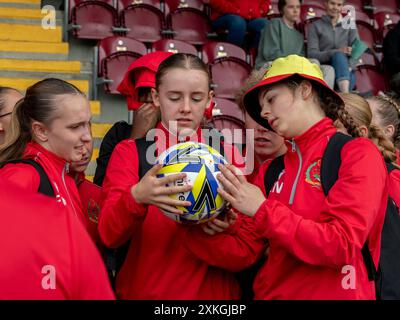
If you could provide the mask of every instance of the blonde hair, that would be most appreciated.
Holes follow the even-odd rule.
[[[377,109],[377,112],[382,120],[382,123],[384,127],[391,125],[395,128],[394,133],[392,139],[393,143],[398,147],[400,146],[400,107],[398,103],[394,99],[387,95],[381,95],[373,97],[366,99],[377,102],[379,105]]]
[[[27,89],[25,97],[17,103],[12,113],[9,134],[7,133],[5,142],[0,148],[0,163],[10,160],[17,159],[21,157],[28,142],[32,140],[31,125],[32,121],[38,121],[48,125],[55,119],[57,112],[60,108],[58,104],[57,96],[67,94],[75,94],[85,96],[77,87],[63,80],[53,78],[49,78],[38,82]]]
[[[359,95],[347,93],[342,93],[340,95],[345,103],[345,108],[350,115],[353,119],[355,123],[358,127],[365,126],[368,130],[368,138],[374,142],[378,147],[384,157],[385,161],[392,163],[396,161],[396,149],[394,145],[390,139],[386,137],[382,129],[372,123],[372,112],[367,101]]]

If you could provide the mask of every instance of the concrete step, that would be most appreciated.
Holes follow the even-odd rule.
[[[92,123],[92,134],[93,138],[95,138],[102,139],[104,136],[112,126],[114,124],[106,123]]]
[[[43,79],[39,78],[19,78],[7,77],[3,77],[3,73],[2,72],[2,77],[0,77],[0,86],[7,86],[12,87],[23,92],[30,86]],[[66,81],[75,85],[76,86],[83,92],[87,95],[89,90],[89,82],[86,80],[82,80],[66,79]]]
[[[57,61],[35,60],[30,60],[8,59],[0,59],[0,71],[19,71],[28,72],[57,73],[80,73],[81,69],[81,65],[80,61]]]
[[[0,19],[11,19],[34,20],[38,20],[40,21],[50,13],[46,10],[37,9],[25,8],[18,8],[6,7],[0,9]],[[55,10],[55,8],[54,8],[56,15],[56,19],[62,19],[64,14],[60,11]]]
[[[62,29],[58,26],[53,29],[45,29],[40,25],[17,24],[9,23],[0,23],[0,40],[15,41],[27,41],[31,42],[54,43],[61,43],[62,39]]]
[[[91,161],[96,161],[97,157],[98,159],[99,153],[99,148],[94,148],[93,151]]]
[[[0,7],[3,8],[9,8],[7,7],[16,8],[23,8],[40,9],[41,5],[41,0],[0,0]]]
[[[92,100],[88,102],[90,102],[90,106],[91,112],[93,116],[100,116],[101,114],[101,102],[97,100],[96,101]]]
[[[0,40],[0,58],[30,59],[51,60],[65,60],[68,58],[69,48],[69,44],[65,42],[55,43],[49,43],[26,41],[12,41]]]

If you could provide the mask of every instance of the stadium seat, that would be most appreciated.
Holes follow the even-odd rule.
[[[150,43],[158,40],[162,38],[162,31],[166,29],[164,17],[164,13],[162,12],[161,7],[157,7],[155,3],[136,3],[129,0],[119,0],[119,7],[121,24],[125,28],[126,36],[131,37],[143,42]]]
[[[236,103],[230,100],[221,98],[216,98],[212,99],[214,100],[216,104],[214,107],[212,115],[215,116],[223,115],[232,117],[244,122],[244,116],[243,112]]]
[[[374,18],[376,21],[378,28],[378,34],[379,38],[383,41],[384,38],[389,30],[395,27],[395,26],[400,20],[400,15],[398,14],[387,12],[379,12],[374,14]]]
[[[246,141],[245,130],[245,126],[244,121],[237,118],[226,115],[214,115],[207,123],[208,126],[218,129],[222,133],[224,137],[224,141],[229,144],[235,144],[240,149],[244,145]]]
[[[363,11],[369,13],[373,12],[372,11],[372,7],[370,1],[371,0],[346,0],[345,5],[349,5],[354,7],[356,11]]]
[[[212,63],[216,59],[226,57],[235,57],[244,61],[248,62],[246,51],[240,47],[230,43],[224,42],[207,42],[202,48],[201,54],[202,58],[205,63]]]
[[[361,40],[367,44],[369,48],[376,50],[380,50],[381,46],[378,41],[376,31],[375,29],[370,23],[362,21],[356,21],[357,29]]]
[[[94,64],[98,66],[98,78],[93,82],[96,84],[104,84],[104,90],[109,93],[118,94],[117,87],[122,80],[131,63],[138,58],[147,53],[146,46],[138,40],[126,37],[108,37],[100,41],[97,46],[97,59]]]
[[[374,12],[375,13],[382,12],[382,11],[386,12],[395,13],[399,13],[399,1],[397,0],[371,0],[371,5],[373,6]]]
[[[86,1],[82,0],[70,0],[71,15],[70,18],[70,27],[74,36],[81,39],[90,39],[99,40],[109,36],[113,36],[114,34],[119,32],[119,25],[118,12],[112,5],[112,1],[104,1],[90,0]]]
[[[320,6],[312,5],[302,5],[301,8],[300,18],[303,23],[308,23],[315,20],[316,18],[320,18],[321,16],[325,15],[326,11],[324,7]]]
[[[210,70],[212,75],[213,85],[213,89],[216,97],[220,98],[231,99],[235,99],[236,91],[240,88],[243,83],[248,77],[251,71],[251,66],[247,63],[240,59],[233,57],[226,57],[214,60],[210,65]]]
[[[358,66],[367,65],[375,67],[375,68],[380,70],[381,69],[381,65],[379,59],[374,52],[370,50],[371,51],[364,52],[358,61]]]
[[[274,19],[272,18],[280,17],[281,15],[278,8],[278,3],[276,2],[271,1],[270,7],[266,17],[269,19]]]
[[[388,87],[384,75],[376,68],[372,66],[367,65],[363,65],[356,68],[356,90],[362,95],[377,95],[381,91],[386,91]]]
[[[203,1],[199,0],[164,0],[164,1],[168,6],[170,11],[172,12],[178,9],[185,8],[191,8],[196,9],[203,12],[205,9],[205,5]]]
[[[209,17],[205,13],[193,8],[179,8],[174,11],[169,13],[167,17],[169,32],[168,32],[174,39],[188,42],[194,45],[202,45],[207,42],[211,34],[211,23]]]
[[[162,51],[176,53],[189,53],[197,56],[199,55],[197,50],[196,47],[186,42],[178,40],[170,39],[162,39],[157,41],[152,44],[152,51]]]

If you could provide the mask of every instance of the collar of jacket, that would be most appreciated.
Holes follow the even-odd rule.
[[[321,20],[330,25],[331,26],[332,26],[331,17],[328,15],[323,15],[321,18]],[[342,15],[341,17],[340,15],[339,18],[336,24],[336,26],[337,26],[342,23],[343,19]]]
[[[35,141],[30,141],[27,145],[24,152],[23,158],[30,158],[35,159],[37,158],[42,160],[45,158],[53,164],[57,170],[58,170],[62,171],[68,162],[63,158],[59,157],[52,152],[47,149],[43,147]]]
[[[297,148],[299,148],[302,153],[307,151],[311,146],[319,143],[322,139],[326,139],[327,142],[331,136],[337,131],[333,124],[333,122],[329,117],[325,117],[311,127],[305,132],[301,135],[294,138],[286,141],[287,147],[288,145],[288,150],[292,150],[293,145],[292,144],[293,140],[295,143]]]

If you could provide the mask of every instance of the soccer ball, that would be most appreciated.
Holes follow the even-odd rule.
[[[186,173],[186,178],[174,182],[170,185],[181,186],[186,184],[190,184],[194,187],[189,191],[169,196],[174,199],[191,202],[191,205],[187,207],[176,207],[184,212],[181,216],[161,209],[166,216],[178,222],[183,223],[194,224],[203,223],[215,217],[223,211],[225,207],[225,200],[217,192],[217,188],[222,187],[216,177],[219,172],[218,164],[227,164],[226,160],[221,154],[211,147],[205,144],[196,142],[185,142],[174,145],[162,153],[158,158],[157,162],[163,165],[157,176],[162,177],[183,172]]]

